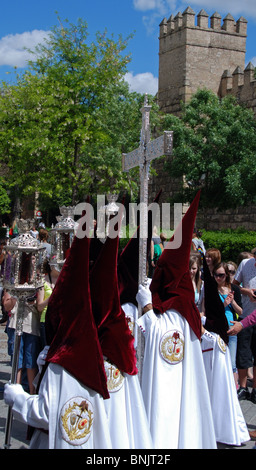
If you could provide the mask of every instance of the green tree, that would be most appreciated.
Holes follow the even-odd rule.
[[[10,198],[8,194],[8,188],[4,177],[0,177],[0,215],[3,214],[8,213],[10,212],[10,208],[11,202]]]
[[[80,202],[86,193],[95,194],[102,191],[136,190],[136,171],[133,178],[121,171],[121,153],[138,144],[139,136],[139,127],[141,120],[138,110],[141,98],[138,94],[129,93],[128,85],[123,80],[129,58],[124,52],[129,39],[123,40],[120,36],[117,42],[105,32],[96,34],[96,41],[89,44],[86,22],[79,20],[77,25],[72,25],[67,21],[53,28],[46,43],[37,47],[35,60],[30,62],[28,71],[17,77],[17,83],[13,85],[2,83],[0,98],[0,120],[1,134],[0,139],[1,161],[8,166],[8,183],[19,187],[22,195],[31,195],[36,191],[59,202],[68,204]]]
[[[190,102],[184,107],[180,119],[170,115],[164,116],[164,126],[174,130],[174,149],[172,159],[167,165],[172,176],[180,178],[180,191],[175,200],[187,202],[193,199],[196,192],[201,188],[201,203],[203,207],[215,207],[219,209],[231,208],[251,202],[256,202],[255,180],[256,174],[256,122],[252,111],[239,106],[234,97],[229,96],[221,100],[209,90],[199,90],[192,98]]]

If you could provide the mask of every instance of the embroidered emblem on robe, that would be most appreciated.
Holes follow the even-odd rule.
[[[89,438],[91,434],[93,422],[93,407],[91,403],[86,399],[80,396],[76,396],[67,401],[62,408],[60,416],[60,424],[62,436],[63,439],[70,444],[76,446],[84,444]]]
[[[184,335],[180,331],[176,330],[170,330],[165,333],[161,339],[160,344],[160,354],[163,359],[170,364],[176,364],[182,361],[184,357],[184,348],[185,344]]]
[[[217,338],[217,343],[221,351],[225,354],[226,352],[227,346],[223,339],[218,335]]]
[[[115,392],[119,390],[120,390],[123,385],[124,381],[124,377],[121,371],[114,365],[105,360],[104,362],[105,370],[107,378],[107,386],[109,393]]]
[[[128,324],[129,329],[132,335],[134,336],[135,322],[133,317],[126,315],[126,319]]]

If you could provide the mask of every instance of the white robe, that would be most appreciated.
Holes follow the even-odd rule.
[[[13,407],[14,417],[36,428],[32,437],[30,447],[32,449],[65,449],[72,448],[95,449],[152,449],[152,442],[140,387],[137,376],[131,376],[123,374],[105,360],[110,395],[109,399],[104,400],[101,395],[86,387],[81,384],[61,366],[50,363],[43,378],[38,395],[30,395],[24,392],[16,397]],[[84,401],[89,411],[81,412],[79,407]],[[83,424],[83,419],[89,423],[80,429],[78,425]]]
[[[170,310],[163,314],[156,315],[152,310],[142,316],[138,321],[139,325],[145,336],[145,347],[142,378],[142,389],[145,406],[149,422],[154,448],[167,449],[216,449],[216,442],[208,386],[204,367],[200,342],[185,319],[176,310]],[[169,339],[173,335],[177,338],[178,331],[179,341],[175,347],[174,364],[169,362],[173,359],[171,354],[172,344]]]
[[[112,449],[152,449],[153,445],[141,390],[137,374],[133,376],[126,374],[121,374],[116,368],[105,360],[105,367],[107,372],[108,384],[108,388],[110,395],[110,400],[104,400],[105,409],[108,419],[112,445]]]
[[[30,395],[26,393],[17,396],[13,406],[13,415],[18,419],[28,424],[33,427],[37,428],[31,439],[30,448],[35,449],[68,449],[72,448],[93,449],[111,449],[112,445],[107,418],[105,410],[104,401],[101,395],[81,384],[61,366],[50,363],[47,369],[40,386],[40,390],[38,395]],[[79,407],[83,401],[88,409],[83,411]],[[43,428],[46,432],[39,430]]]
[[[206,331],[202,338],[201,345],[209,389],[216,437],[217,442],[224,443],[230,445],[239,446],[250,439],[246,423],[239,403],[233,374],[229,349],[216,333]]]

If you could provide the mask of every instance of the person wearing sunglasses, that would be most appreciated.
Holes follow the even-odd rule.
[[[213,275],[217,283],[219,295],[224,305],[226,318],[228,319],[229,329],[232,325],[232,321],[237,320],[242,314],[242,306],[240,290],[235,285],[231,283],[229,271],[227,263],[221,262],[215,267],[213,271]],[[236,363],[237,341],[237,336],[233,336],[229,338],[229,346],[231,359],[234,378],[237,387],[238,381],[238,377]]]
[[[230,281],[232,284],[236,273],[237,267],[236,263],[232,261],[228,261],[227,264],[230,277]]]

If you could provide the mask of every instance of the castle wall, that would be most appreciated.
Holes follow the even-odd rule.
[[[245,207],[243,206],[233,209],[229,209],[225,211],[219,212],[215,209],[208,209],[206,215],[202,212],[198,211],[197,219],[196,223],[198,227],[204,228],[208,230],[219,230],[223,228],[227,228],[234,229],[242,227],[248,230],[254,231],[256,223],[256,205],[249,205]]]
[[[210,17],[203,9],[199,13],[196,20],[194,11],[189,7],[182,13],[178,13],[175,17],[171,15],[169,19],[164,18],[160,25],[159,44],[159,78],[158,101],[160,108],[163,112],[179,115],[181,108],[181,101],[187,103],[192,95],[200,88],[206,88],[211,90],[221,98],[230,94],[236,96],[239,104],[244,104],[256,113],[256,82],[254,78],[255,70],[250,62],[245,69],[245,60],[247,29],[247,20],[241,16],[237,21],[229,14],[222,19],[217,12]],[[209,209],[205,215],[199,212],[197,225],[208,230],[217,230],[223,228],[232,228],[243,227],[249,230],[255,230],[256,206],[251,205],[221,212]],[[164,159],[154,160],[152,164],[158,176],[151,176],[149,182],[149,194],[152,201],[161,187],[162,191],[161,202],[167,202],[178,190],[179,182],[163,171]]]
[[[243,104],[248,108],[252,109],[256,116],[256,88],[255,69],[251,62],[246,67],[243,71],[239,66],[231,73],[227,70],[224,71],[221,80],[220,87],[220,91],[219,95],[222,98],[230,94],[236,97],[239,104]]]

